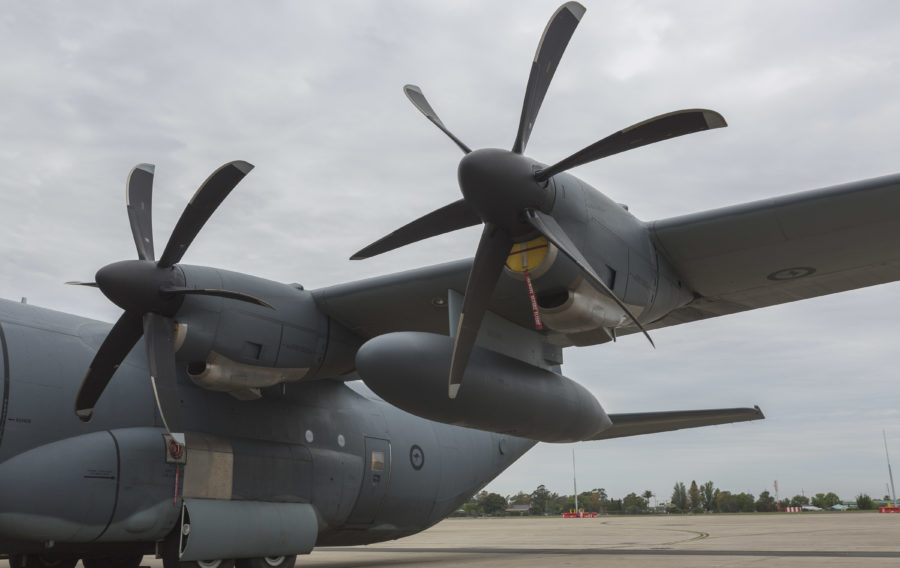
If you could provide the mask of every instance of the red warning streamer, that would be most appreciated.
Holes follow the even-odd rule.
[[[529,271],[525,269],[524,275],[530,302],[536,330],[542,330],[543,326],[537,301]]]
[[[179,467],[176,463],[175,476],[175,490],[173,502],[173,506],[177,506],[178,499],[179,485]]]

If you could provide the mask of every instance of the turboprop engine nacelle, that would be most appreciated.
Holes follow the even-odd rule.
[[[570,442],[589,439],[611,425],[611,421],[595,397],[581,385],[564,376],[482,348],[475,348],[466,371],[466,388],[461,390],[454,400],[447,397],[447,380],[452,346],[450,337],[420,332],[395,332],[375,337],[361,346],[356,357],[357,371],[371,389],[389,403],[420,417],[440,422],[549,442]]]
[[[186,286],[196,288],[236,290],[265,301],[275,309],[215,297],[188,296],[175,316],[178,326],[175,337],[176,359],[188,364],[188,373],[197,385],[212,390],[230,392],[239,398],[255,398],[251,391],[282,383],[336,376],[352,371],[355,352],[360,342],[352,333],[320,311],[311,293],[299,285],[288,285],[244,274],[211,268],[182,265]]]

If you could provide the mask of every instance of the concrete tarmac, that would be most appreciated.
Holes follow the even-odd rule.
[[[390,543],[342,549],[318,549],[302,561],[302,566],[337,568],[402,566],[445,567],[458,565],[515,568],[556,566],[589,567],[623,567],[790,566],[900,566],[900,514],[846,513],[663,516],[603,517],[592,519],[530,518],[484,519],[449,519],[418,535]]]
[[[900,566],[900,514],[843,513],[826,513],[722,515],[603,517],[592,519],[538,518],[534,517],[495,519],[449,519],[422,533],[398,541],[358,547],[315,549],[311,555],[298,558],[297,567],[347,568],[484,566],[494,568],[532,568],[552,566],[581,567],[655,567],[824,566]],[[145,556],[144,565],[161,568],[161,561]],[[0,561],[0,568],[7,568],[6,562]]]

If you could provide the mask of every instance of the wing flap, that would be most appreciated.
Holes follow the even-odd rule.
[[[609,414],[612,426],[593,437],[592,440],[599,440],[648,434],[691,428],[739,422],[765,419],[764,415],[757,405],[752,408],[739,408],[675,411],[641,413]]]

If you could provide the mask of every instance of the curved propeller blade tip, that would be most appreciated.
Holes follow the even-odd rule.
[[[726,127],[728,126],[726,121],[723,116],[719,113],[715,111],[709,110],[704,110],[703,113],[704,118],[709,129],[712,129]]]
[[[243,173],[245,175],[251,171],[255,166],[245,161],[241,160],[237,160],[229,163]]]
[[[578,2],[573,1],[567,3],[563,5],[564,8],[569,10],[573,15],[576,19],[580,20],[586,12],[586,7]]]
[[[83,422],[88,422],[92,419],[93,415],[93,409],[76,409],[75,413],[79,419]]]
[[[450,399],[454,399],[456,398],[460,388],[460,384],[450,384],[448,390],[448,395]]]

